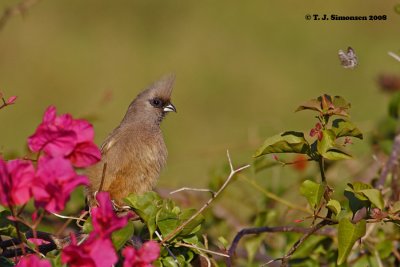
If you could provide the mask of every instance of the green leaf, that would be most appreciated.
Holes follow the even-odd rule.
[[[347,120],[340,118],[339,119],[335,119],[332,123],[332,130],[334,131],[336,138],[343,137],[347,136],[356,138],[363,139],[363,135],[359,129],[351,122]]]
[[[309,203],[311,207],[315,208],[320,202],[325,190],[325,186],[322,185],[318,183],[314,182],[310,180],[305,180],[301,185],[300,190],[301,195],[302,195],[306,198]]]
[[[339,265],[345,262],[353,247],[356,241],[365,235],[366,229],[366,221],[364,220],[359,221],[357,224],[353,224],[348,218],[343,218],[339,221],[338,234],[338,253],[337,264]]]
[[[334,148],[335,146],[335,133],[331,130],[327,129],[329,130],[323,130],[322,133],[322,139],[318,141],[317,146],[317,150],[319,154],[323,155],[330,149]]]
[[[148,192],[147,192],[142,195],[132,194],[128,196],[128,197],[124,199],[127,204],[134,209],[135,212],[145,221],[149,221],[150,218],[155,215],[160,204],[161,199],[159,195],[156,193],[152,191]]]
[[[151,237],[153,235],[156,229],[156,216],[158,211],[161,207],[163,202],[159,195],[152,191],[144,193],[143,195],[130,194],[127,198],[124,199],[127,204],[128,205],[133,208],[133,209],[143,220],[146,224],[148,229]]]
[[[165,209],[160,209],[157,214],[156,217],[156,224],[160,230],[162,235],[166,236],[174,230],[179,226],[179,222],[178,215],[171,211],[169,211]]]
[[[308,101],[299,106],[295,111],[296,112],[304,110],[311,110],[315,111],[322,112],[321,103],[318,99],[312,99]]]
[[[189,235],[196,233],[201,229],[201,225],[204,220],[204,216],[200,214],[196,217],[196,218],[189,222],[182,230],[180,234],[180,235],[184,236]],[[182,212],[179,216],[179,224],[181,224],[187,221],[190,217],[198,211],[195,209],[186,209],[182,211]]]
[[[92,219],[90,216],[84,223],[82,229],[83,233],[87,234],[91,232],[93,229]]]
[[[369,189],[371,189],[374,188],[370,185],[365,183],[359,182],[355,181],[357,182],[349,183],[347,184],[350,189],[354,192],[358,192],[362,190]]]
[[[366,189],[358,191],[360,192],[373,204],[378,208],[382,210],[384,207],[384,202],[383,197],[381,193],[378,189]]]
[[[349,109],[351,107],[350,103],[347,102],[343,97],[339,96],[334,96],[333,100],[333,104],[336,108]]]
[[[329,150],[325,152],[322,156],[327,159],[330,160],[335,160],[350,159],[352,158],[351,155],[350,155],[345,152],[338,149],[329,149]]]
[[[161,266],[168,267],[178,267],[178,265],[175,261],[171,256],[167,256],[169,257],[166,257],[161,260],[162,264]]]
[[[328,205],[326,205],[328,209],[332,211],[335,215],[339,214],[341,210],[341,206],[340,202],[334,199],[330,199],[327,204]]]
[[[344,192],[344,196],[349,199],[349,204],[350,210],[354,213],[352,214],[356,214],[357,211],[365,207],[368,207],[370,202],[366,200],[361,200],[358,198],[356,196],[354,192],[348,191],[347,192],[347,188]]]
[[[255,152],[254,157],[258,157],[266,154],[277,153],[294,153],[307,154],[310,150],[310,146],[304,137],[304,135],[302,132],[288,131],[281,134],[268,138],[260,148]]]
[[[333,130],[327,129],[329,130],[323,130],[322,135],[323,133],[322,138],[321,140],[317,142],[317,150],[320,155],[329,160],[335,160],[348,159],[352,157],[348,154],[336,148],[335,140],[336,138],[335,134]]]
[[[128,240],[130,240],[134,232],[134,226],[133,222],[129,221],[125,227],[119,230],[112,233],[112,241],[117,251],[121,249],[125,244]]]
[[[197,236],[198,235],[193,234],[184,238],[182,238],[182,242],[183,241],[186,243],[198,246],[200,245],[201,246],[200,242]]]

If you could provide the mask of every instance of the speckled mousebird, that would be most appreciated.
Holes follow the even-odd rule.
[[[87,170],[87,174],[90,180],[90,185],[87,190],[89,206],[94,206],[94,194],[100,190],[109,192],[116,206],[123,206],[123,198],[129,195],[130,193],[139,194],[152,190],[155,186],[161,170],[166,163],[167,155],[167,150],[160,127],[160,124],[167,113],[172,111],[176,112],[176,108],[171,102],[171,97],[174,81],[174,75],[169,75],[164,77],[150,86],[142,92],[131,102],[125,115],[119,126],[112,131],[101,146],[102,160]],[[103,179],[103,169],[105,174]]]

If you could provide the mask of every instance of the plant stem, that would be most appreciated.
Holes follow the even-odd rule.
[[[22,237],[19,227],[18,222],[16,220],[12,220],[14,221],[14,225],[16,229],[17,233],[17,236],[21,243],[20,242],[20,247],[23,254],[24,256],[26,253],[25,246],[23,240],[22,241]],[[10,205],[10,211],[12,215],[12,217],[16,219],[14,207]]]

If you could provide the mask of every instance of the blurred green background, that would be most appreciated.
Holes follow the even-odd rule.
[[[234,163],[251,163],[251,155],[266,137],[287,129],[308,131],[315,124],[310,113],[293,113],[298,104],[325,92],[334,95],[341,95],[352,103],[352,120],[368,135],[375,121],[386,113],[387,97],[379,92],[376,80],[379,73],[399,71],[399,63],[387,55],[388,51],[400,52],[400,16],[393,11],[397,1],[356,0],[302,1],[279,0],[227,1],[153,1],[131,1],[67,0],[61,1],[41,0],[29,9],[25,16],[12,16],[0,33],[0,90],[5,96],[18,95],[17,104],[1,111],[0,151],[6,155],[25,153],[26,138],[33,133],[48,105],[55,105],[60,113],[70,112],[76,117],[89,117],[96,129],[96,141],[99,145],[122,118],[129,103],[141,90],[164,74],[172,72],[176,74],[176,84],[172,99],[178,110],[178,114],[170,114],[162,125],[169,151],[168,168],[163,172],[159,187],[201,186],[207,183],[210,170],[226,162],[226,149],[230,150]],[[387,15],[387,21],[306,21],[305,14],[372,15]],[[354,71],[340,67],[337,51],[352,46],[358,55],[359,65]],[[0,0],[0,11],[20,1]],[[366,151],[359,145],[358,154]]]

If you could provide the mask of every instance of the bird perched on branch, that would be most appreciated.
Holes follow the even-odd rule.
[[[97,191],[108,191],[117,207],[123,205],[123,198],[127,197],[130,193],[140,194],[153,189],[159,176],[160,172],[166,163],[167,155],[167,149],[164,142],[163,135],[160,128],[160,124],[167,113],[172,111],[176,112],[176,108],[171,102],[171,97],[174,81],[174,75],[168,75],[153,84],[137,96],[129,106],[127,111],[119,126],[112,131],[101,146],[102,160],[95,165],[87,170],[87,174],[90,180],[90,185],[87,191],[89,206],[93,206],[95,202],[94,196]]]

